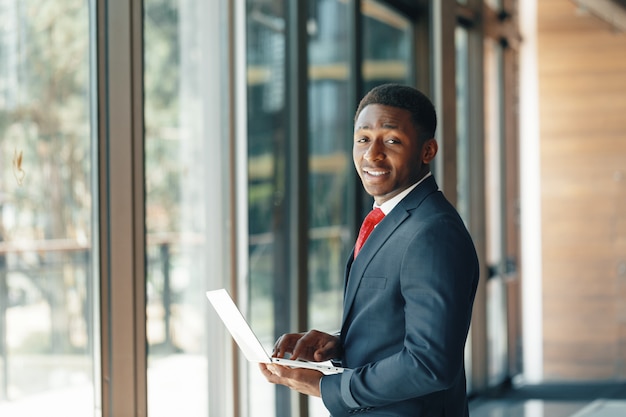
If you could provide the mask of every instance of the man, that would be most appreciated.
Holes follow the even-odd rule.
[[[287,386],[304,394],[320,396],[333,417],[341,417],[359,413],[370,416],[417,417],[468,417],[464,361],[464,350],[479,274],[478,261],[473,243],[458,213],[438,189],[429,167],[438,150],[434,137],[436,126],[435,110],[429,99],[414,88],[392,84],[375,87],[361,101],[356,112],[353,148],[354,164],[366,191],[374,197],[374,205],[385,214],[356,255],[354,251],[348,260],[342,326],[339,336],[313,330],[306,333],[284,335],[276,342],[274,355],[315,361],[336,360],[348,369],[341,374],[325,375],[317,371],[291,368],[269,364],[260,364],[261,370],[269,382]]]

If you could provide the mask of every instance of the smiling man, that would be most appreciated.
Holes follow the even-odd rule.
[[[353,146],[354,164],[364,188],[374,199],[373,211],[365,220],[354,250],[348,260],[341,332],[334,335],[315,330],[284,335],[276,342],[274,356],[317,361],[334,360],[347,369],[342,374],[324,375],[317,371],[262,364],[260,369],[269,382],[284,385],[307,395],[320,396],[333,417],[348,416],[357,413],[369,416],[404,417],[468,417],[468,411],[463,356],[479,274],[478,260],[472,240],[457,212],[438,189],[429,165],[439,150],[434,138],[437,121],[434,107],[427,97],[412,87],[392,84],[375,87],[361,101],[356,112]]]

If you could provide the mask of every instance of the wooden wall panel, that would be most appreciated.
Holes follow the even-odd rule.
[[[538,33],[539,63],[542,201],[543,309],[544,335],[544,376],[548,381],[626,379],[626,33],[618,33],[592,15],[580,13],[571,0],[542,0],[538,2]]]

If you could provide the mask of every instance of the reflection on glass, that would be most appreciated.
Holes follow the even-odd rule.
[[[337,332],[341,323],[343,284],[345,263],[352,247],[350,227],[354,204],[350,190],[353,166],[351,157],[353,105],[348,91],[349,57],[347,4],[339,0],[322,0],[317,2],[309,17],[310,27],[308,51],[309,69],[309,205],[309,243],[308,247],[309,293],[308,311],[309,315],[309,327],[329,332]],[[310,398],[310,417],[328,415],[320,399]]]
[[[364,0],[362,4],[363,56],[363,63],[362,67],[364,83],[364,90],[363,94],[375,86],[389,82],[395,82],[403,84],[414,85],[413,75],[411,65],[413,61],[413,29],[409,19],[379,1],[371,0]]]
[[[267,351],[271,350],[281,325],[278,320],[289,321],[288,304],[289,290],[285,268],[286,220],[289,198],[286,194],[286,180],[285,175],[287,144],[288,112],[285,107],[286,87],[285,61],[286,55],[285,23],[283,1],[247,0],[246,33],[248,136],[248,213],[249,235],[249,322]],[[289,394],[284,387],[274,387],[263,378],[257,367],[249,367],[247,374],[249,396],[247,406],[251,417],[262,417],[268,415],[289,415]],[[282,397],[276,400],[276,393],[282,391]],[[276,410],[277,405],[285,409]]]
[[[91,35],[90,5],[88,1],[71,1],[39,2],[19,0],[0,0],[0,177],[0,416],[48,416],[51,410],[63,410],[62,415],[81,417],[95,415],[99,407],[97,359],[99,347],[93,336],[99,334],[97,295],[98,282],[93,245],[97,240],[95,223],[95,177],[93,124],[94,76],[90,49],[95,42]]]
[[[309,216],[310,235],[309,248],[309,327],[335,331],[340,326],[343,274],[346,259],[351,248],[348,220],[349,215],[348,208],[352,206],[348,189],[348,170],[352,170],[351,155],[352,144],[351,125],[351,104],[348,99],[348,32],[345,24],[347,11],[346,4],[336,0],[326,0],[318,2],[315,16],[316,30],[310,38],[308,53],[311,77],[309,81],[309,132],[310,137],[309,158]]]

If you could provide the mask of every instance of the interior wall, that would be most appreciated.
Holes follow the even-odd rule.
[[[571,0],[538,0],[538,56],[541,171],[542,265],[542,286],[543,310],[543,375],[545,380],[598,380],[626,378],[626,33],[616,31],[597,18],[578,9]],[[537,168],[523,165],[521,175]]]

